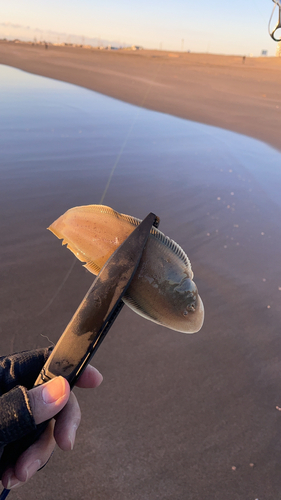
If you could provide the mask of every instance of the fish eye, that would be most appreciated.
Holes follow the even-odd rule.
[[[195,312],[196,308],[196,304],[194,302],[192,303],[189,305],[188,305],[187,309],[192,312]]]
[[[193,302],[187,305],[186,308],[183,313],[184,316],[188,316],[189,312],[193,312],[193,314],[196,310],[196,304],[193,298]]]

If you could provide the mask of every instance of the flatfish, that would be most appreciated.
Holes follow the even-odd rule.
[[[152,227],[151,231],[138,268],[123,300],[132,310],[151,321],[177,331],[187,333],[194,333],[201,329],[204,318],[204,307],[194,282],[190,261],[180,246],[156,228]],[[50,225],[49,229],[66,245],[91,273],[97,275],[107,260],[142,220],[119,213],[109,207],[101,205],[88,205],[71,208]]]

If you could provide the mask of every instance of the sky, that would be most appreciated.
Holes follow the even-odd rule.
[[[0,38],[31,40],[57,42],[126,46],[137,45],[150,49],[158,49],[172,51],[206,52],[220,54],[247,55],[260,56],[262,51],[268,51],[269,56],[275,56],[276,44],[268,35],[268,24],[274,5],[273,0],[236,0],[232,2],[228,0],[153,0],[30,0],[2,0],[0,12]],[[278,7],[276,7],[272,24],[277,25]]]

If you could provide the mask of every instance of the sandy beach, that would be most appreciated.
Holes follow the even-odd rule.
[[[34,45],[23,43],[2,42],[0,44],[0,64],[6,64],[36,74],[75,84],[136,105],[188,119],[220,127],[250,136],[266,142],[276,148],[281,149],[280,131],[281,95],[281,58],[243,58],[239,56],[223,56],[207,54],[174,53],[146,50],[135,51],[129,50],[107,51],[69,47],[49,46],[47,51],[44,45]]]
[[[280,149],[281,59],[243,59],[238,57],[144,51],[103,51],[66,47],[48,47],[0,42],[0,64],[80,86],[75,87],[51,81],[35,83],[25,74],[6,75],[12,68],[3,68],[6,85],[1,95],[0,136],[1,161],[0,166],[0,303],[0,355],[48,345],[58,339],[94,279],[46,228],[67,209],[77,205],[99,203],[105,193],[104,203],[123,213],[143,218],[152,210],[160,217],[160,229],[182,246],[190,258],[198,287],[205,306],[206,318],[202,331],[192,336],[169,330],[146,320],[125,307],[92,362],[104,376],[103,384],[95,391],[76,390],[82,411],[82,419],[73,453],[56,450],[48,465],[26,485],[10,493],[11,500],[89,499],[104,500],[281,500],[281,305],[281,201]],[[200,122],[233,131],[238,134],[203,126]],[[145,108],[168,114],[150,113]],[[137,104],[142,110],[123,103]],[[79,87],[97,91],[103,96]]]

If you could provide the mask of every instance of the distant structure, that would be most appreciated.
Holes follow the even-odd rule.
[[[266,50],[262,50],[261,52],[261,56],[266,57],[268,55],[268,51]]]
[[[276,57],[281,57],[281,41],[279,41],[276,48]]]
[[[33,46],[44,46],[46,50],[50,47],[54,46],[59,47],[78,48],[92,50],[107,50],[112,51],[125,50],[138,51],[143,50],[143,47],[138,45],[125,46],[111,45],[98,45],[84,44],[69,42],[59,41],[55,42],[51,42],[46,40],[42,40],[38,41],[35,37],[33,41],[23,41],[19,39],[7,40],[10,43],[20,44],[19,43],[29,44]],[[6,40],[0,38],[0,40]]]

